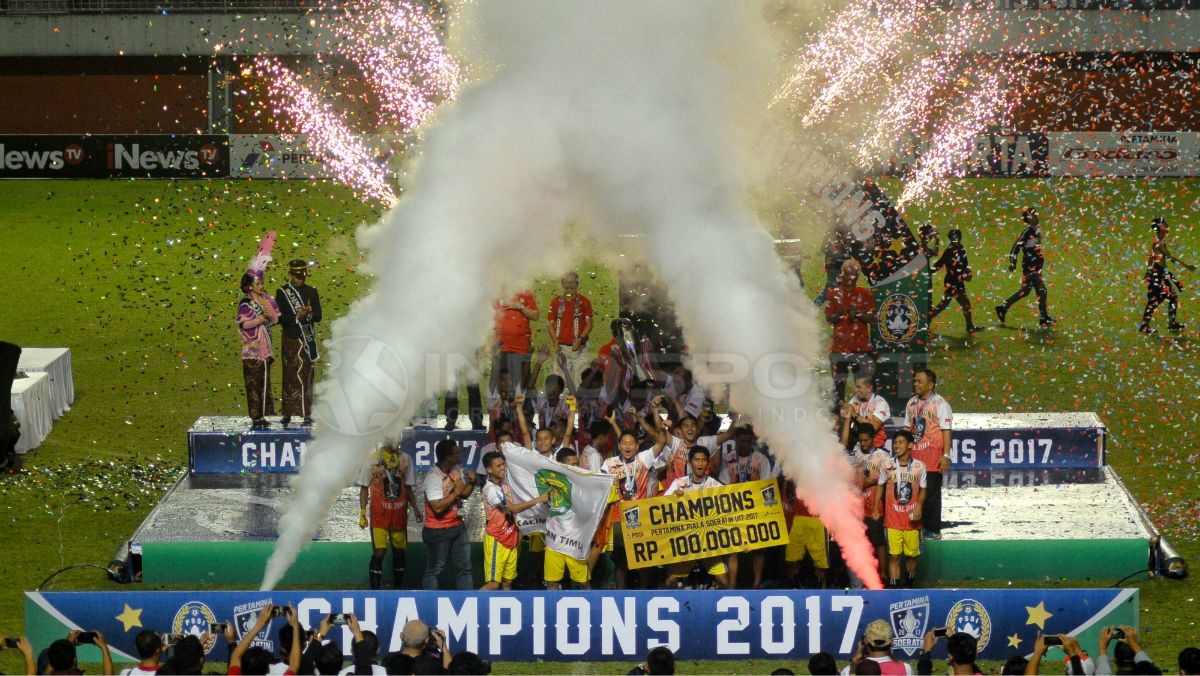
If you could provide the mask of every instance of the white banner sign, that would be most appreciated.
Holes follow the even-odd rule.
[[[235,178],[334,178],[333,172],[327,165],[323,156],[309,149],[306,134],[286,134],[282,135],[229,135],[230,175]],[[401,146],[390,137],[379,135],[363,135],[359,138],[365,146],[373,150],[373,161],[387,167]]]
[[[532,499],[544,492],[549,492],[549,502],[526,510],[515,516],[521,533],[546,532],[546,547],[573,558],[587,559],[591,542],[608,502],[614,478],[610,475],[589,472],[557,463],[531,450],[506,442],[502,447],[507,465],[507,480],[515,501],[522,502]]]
[[[1107,176],[1200,176],[1200,132],[1067,132],[1047,134],[1050,138],[1050,174],[1056,176],[1084,176],[1088,177]]]

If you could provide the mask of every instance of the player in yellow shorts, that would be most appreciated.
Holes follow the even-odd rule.
[[[544,534],[538,534],[543,535],[544,561],[544,579],[547,590],[558,590],[562,588],[562,581],[565,573],[569,574],[571,580],[582,589],[590,589],[590,573],[587,560],[573,558],[552,549],[544,547]],[[573,448],[563,447],[557,451],[555,458],[557,462],[570,466],[578,467],[578,454]]]
[[[520,503],[514,502],[511,491],[505,480],[507,473],[506,459],[500,451],[490,451],[483,456],[482,463],[489,477],[482,491],[485,516],[484,557],[484,590],[511,589],[517,574],[517,567],[519,535],[514,516],[523,511],[548,500],[548,494],[544,493],[528,501]]]
[[[894,557],[898,557],[902,556],[913,558],[920,556],[920,531],[915,529],[911,530],[904,530],[889,528],[887,531],[887,535],[889,550],[889,554]]]
[[[828,565],[826,531],[819,519],[810,515],[800,499],[796,497],[793,507],[794,515],[789,533],[789,540],[785,550],[785,559],[790,577],[794,577],[798,574],[800,564],[806,556],[811,557],[816,578],[819,585],[824,588]]]
[[[393,587],[399,589],[403,587],[407,538],[408,513],[410,509],[420,518],[411,498],[415,475],[410,457],[401,451],[397,441],[387,441],[374,455],[371,462],[362,468],[357,484],[360,488],[360,513],[359,524],[361,528],[370,527],[373,552],[369,564],[369,582],[372,589],[380,589],[382,585],[384,558],[390,543],[392,551]]]
[[[708,474],[709,452],[706,447],[697,445],[689,449],[688,464],[690,471],[685,475],[677,478],[667,487],[665,495],[683,496],[688,492],[719,487],[723,485]],[[728,589],[733,588],[723,556],[705,558],[701,562],[709,575],[713,576],[722,587]],[[663,586],[669,588],[675,587],[679,578],[688,574],[694,565],[694,560],[668,565],[668,575]]]

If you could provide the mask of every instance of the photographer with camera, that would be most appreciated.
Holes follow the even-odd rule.
[[[0,649],[16,649],[22,654],[25,664],[25,669],[24,673],[31,674],[36,673],[36,663],[33,654],[32,646],[26,637],[3,637],[0,640]]]
[[[271,653],[262,647],[251,647],[252,642],[266,627],[274,616],[283,616],[292,627],[292,642],[288,653],[289,657],[288,669],[283,674],[295,674],[299,671],[302,654],[300,643],[301,631],[295,610],[292,606],[275,606],[268,603],[260,610],[254,626],[246,633],[230,655],[228,674],[259,674],[264,675],[270,672],[275,659]]]
[[[1040,664],[1042,659],[1050,647],[1057,646],[1067,655],[1068,668],[1066,673],[1078,676],[1094,672],[1094,665],[1087,664],[1091,662],[1075,637],[1067,635],[1054,635],[1044,636],[1039,634],[1035,642],[1034,651],[1025,671],[1026,676],[1032,676],[1039,674]],[[1087,670],[1090,665],[1092,670]]]
[[[68,633],[66,638],[55,641],[39,655],[37,660],[38,674],[81,674],[77,659],[77,645],[82,644],[94,644],[100,649],[102,657],[102,675],[113,676],[113,661],[105,638],[101,632],[73,630]]]
[[[1136,629],[1130,626],[1125,625],[1117,627],[1106,627],[1101,630],[1096,661],[1096,675],[1101,676],[1113,674],[1132,674],[1161,673],[1141,647]],[[1118,671],[1112,672],[1108,658],[1108,648],[1111,641],[1117,642],[1113,652],[1113,657]],[[1154,671],[1145,671],[1145,665],[1152,667]]]
[[[402,632],[403,647],[399,654],[390,654],[386,660],[389,673],[432,673],[449,669],[452,659],[444,632],[435,628],[431,628],[423,621],[416,619],[408,622],[404,625]]]
[[[929,675],[933,673],[932,652],[940,638],[946,638],[948,656],[947,662],[950,669],[950,674],[977,674],[982,672],[975,663],[978,651],[977,639],[970,634],[963,632],[948,634],[946,627],[932,629],[924,635],[924,647],[917,664],[917,675]]]

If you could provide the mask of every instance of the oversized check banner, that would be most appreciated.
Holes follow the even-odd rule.
[[[622,503],[620,525],[630,568],[639,568],[700,559],[785,544],[787,535],[778,486],[775,480],[769,479],[689,492],[682,495],[668,495]]]

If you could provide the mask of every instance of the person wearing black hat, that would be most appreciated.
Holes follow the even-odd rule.
[[[965,284],[972,276],[965,248],[961,245],[962,231],[956,228],[949,231],[949,245],[934,264],[932,270],[936,272],[940,268],[945,268],[943,295],[941,301],[929,312],[930,322],[941,312],[947,308],[952,300],[957,300],[963,312],[967,332],[974,332],[980,328],[973,324],[970,299],[965,289]]]
[[[1000,322],[1004,324],[1008,308],[1029,294],[1031,290],[1037,294],[1041,326],[1049,327],[1057,321],[1049,315],[1047,307],[1047,292],[1042,277],[1042,269],[1044,262],[1041,233],[1036,209],[1031,207],[1022,213],[1022,219],[1026,226],[1011,248],[1009,254],[1009,271],[1015,270],[1018,254],[1022,254],[1022,278],[1020,288],[1001,305],[994,307]]]
[[[315,333],[315,324],[321,321],[322,315],[319,294],[315,288],[307,284],[308,263],[297,258],[289,263],[290,281],[276,292],[276,300],[281,312],[283,360],[282,422],[286,427],[296,415],[302,417],[305,425],[312,424],[313,366],[319,355]]]
[[[1195,267],[1173,256],[1167,248],[1166,239],[1170,228],[1164,218],[1155,218],[1152,224],[1153,238],[1145,278],[1147,286],[1147,300],[1139,330],[1144,333],[1151,333],[1150,324],[1154,311],[1165,300],[1168,304],[1169,330],[1178,331],[1184,327],[1177,321],[1178,300],[1180,285],[1175,276],[1165,267],[1168,260],[1176,262],[1190,271],[1194,271]]]
[[[0,341],[0,470],[15,464],[17,460],[15,447],[20,435],[20,426],[11,406],[11,394],[12,386],[18,367],[21,350],[19,346],[11,343]]]

